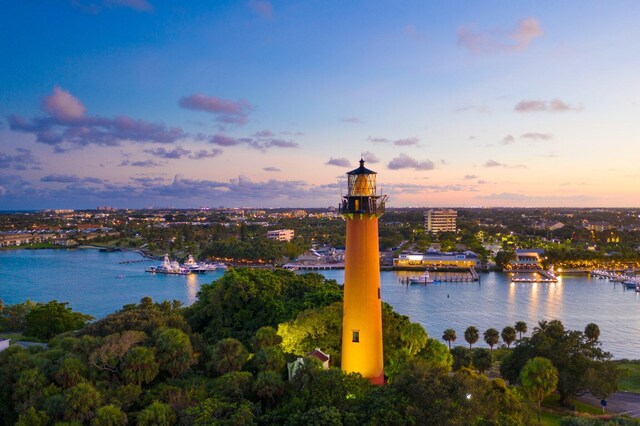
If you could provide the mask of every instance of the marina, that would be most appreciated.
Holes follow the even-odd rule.
[[[472,324],[482,330],[492,327],[500,329],[517,321],[525,321],[531,331],[540,320],[560,319],[567,328],[583,330],[587,323],[594,322],[600,326],[603,349],[613,353],[615,358],[640,358],[640,293],[617,282],[597,278],[586,273],[558,275],[558,282],[512,282],[510,273],[480,272],[478,281],[439,281],[437,275],[448,273],[443,271],[429,271],[435,282],[425,285],[405,285],[402,281],[422,274],[417,271],[381,271],[381,298],[398,312],[423,325],[430,336],[440,340],[444,329],[454,328],[461,337],[465,328]],[[125,304],[138,303],[144,296],[151,296],[154,301],[179,300],[185,305],[193,303],[202,284],[209,283],[222,276],[223,271],[218,269],[202,274],[173,275],[145,273],[143,263],[119,263],[125,260],[140,259],[140,255],[133,252],[102,253],[94,249],[63,249],[59,250],[20,250],[0,251],[0,299],[9,304],[30,300],[39,301],[55,300],[69,302],[72,309],[101,318],[119,309]],[[344,278],[344,270],[313,270],[341,284]],[[460,336],[456,344],[465,344]]]

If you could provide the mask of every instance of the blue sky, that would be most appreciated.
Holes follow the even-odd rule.
[[[640,3],[632,1],[596,2],[456,2],[328,1],[164,2],[152,0],[69,0],[5,4],[0,23],[0,209],[174,206],[179,207],[219,206],[318,207],[338,204],[345,175],[363,154],[369,167],[379,172],[379,184],[394,206],[638,206],[639,113],[639,59],[635,40],[640,39]]]

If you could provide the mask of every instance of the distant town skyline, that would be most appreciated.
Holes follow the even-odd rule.
[[[256,0],[184,3],[150,0],[72,0],[53,2],[14,2],[4,5],[0,25],[0,210],[19,209],[121,207],[336,207],[346,187],[345,176],[362,156],[379,175],[377,187],[390,196],[390,207],[640,207],[639,171],[640,57],[635,54],[640,3],[633,1],[563,3],[528,1],[517,2],[327,1],[292,2]]]

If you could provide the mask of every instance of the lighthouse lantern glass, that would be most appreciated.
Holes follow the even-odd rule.
[[[376,174],[355,174],[353,175],[349,175],[348,190],[348,196],[375,196],[376,192]]]

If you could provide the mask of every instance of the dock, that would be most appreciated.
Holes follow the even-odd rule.
[[[441,271],[429,269],[429,274],[433,279],[434,283],[455,282],[479,282],[479,276],[474,267],[468,270],[464,271]],[[403,277],[399,279],[401,283],[406,284],[410,283],[410,277]]]
[[[544,270],[533,270],[529,271],[519,271],[517,272],[531,273],[535,275],[530,278],[519,277],[512,275],[516,273],[512,273],[511,282],[518,283],[539,283],[537,282],[546,283],[554,283],[558,282],[558,278],[550,271]]]

